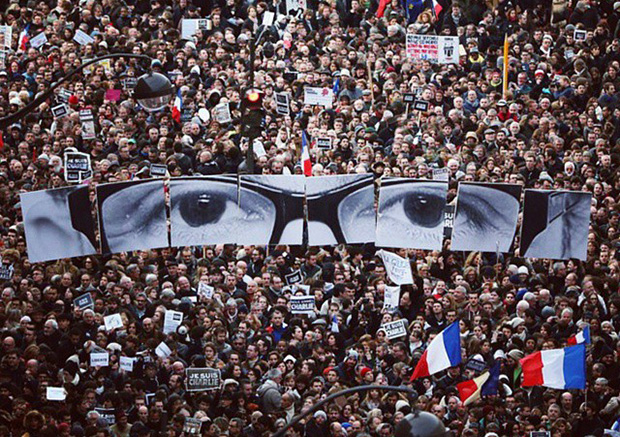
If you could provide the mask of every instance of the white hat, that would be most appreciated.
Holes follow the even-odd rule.
[[[518,269],[518,274],[520,275],[522,274],[529,275],[529,271],[527,267],[525,266],[520,266]]]
[[[397,401],[395,405],[395,411],[397,412],[399,411],[406,406],[406,407],[410,407],[410,404],[406,401],[401,399]]]

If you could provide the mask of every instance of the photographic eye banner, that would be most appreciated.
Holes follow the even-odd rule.
[[[20,198],[29,260],[33,263],[72,257],[92,255],[97,253],[95,233],[95,226],[91,211],[88,188],[84,186],[68,187],[50,190],[21,193]]]
[[[308,211],[308,242],[309,246],[363,243],[373,242],[375,238],[375,232],[374,187],[372,175],[353,175],[326,176],[312,177],[306,179],[306,195]]]
[[[170,182],[170,211],[171,233],[171,245],[176,247],[183,246],[231,243],[236,235],[239,223],[238,200],[238,179],[236,175],[223,175],[219,176],[172,178]]]
[[[103,253],[114,253],[145,249],[168,247],[168,237],[165,206],[164,184],[162,179],[154,180],[141,180],[100,185],[96,187],[97,195],[99,227],[101,237]]]
[[[509,252],[511,248],[516,232],[520,204],[521,186],[512,184],[478,183],[460,183],[458,189],[453,232],[452,231],[451,249],[456,251]]]
[[[289,175],[241,175],[240,180],[239,217],[239,228],[237,233],[236,244],[277,245],[282,244],[301,245],[303,240],[305,184],[305,176]]]
[[[441,250],[443,238],[446,201],[448,188],[447,181],[419,180],[407,178],[387,178],[381,180],[381,186],[379,192],[379,201],[375,243],[377,247],[403,248],[410,248],[432,250]]]
[[[525,190],[523,220],[521,233],[520,250],[521,255],[530,258],[567,259],[574,258],[586,261],[587,253],[587,241],[590,221],[591,193],[584,192],[537,190],[529,190]]]

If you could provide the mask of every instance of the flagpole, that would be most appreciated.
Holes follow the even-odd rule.
[[[509,46],[509,42],[507,33],[506,32],[504,41],[503,60],[503,98],[506,99],[508,88],[508,64]]]
[[[370,89],[371,93],[371,110],[374,105],[375,100],[374,93],[374,89],[372,76],[371,69],[371,63],[369,59],[367,62],[367,68],[369,80]]]

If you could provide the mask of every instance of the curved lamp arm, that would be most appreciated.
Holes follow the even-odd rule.
[[[42,94],[37,97],[27,105],[19,110],[0,119],[0,130],[4,130],[8,126],[18,121],[33,110],[50,97],[59,86],[87,67],[106,59],[127,58],[134,58],[151,62],[150,56],[126,53],[116,53],[102,56],[91,60],[74,69],[54,83]]]
[[[289,429],[298,423],[305,417],[320,409],[322,406],[336,398],[354,393],[372,390],[378,390],[394,392],[401,392],[411,394],[415,399],[418,394],[413,388],[405,387],[374,385],[365,385],[351,388],[337,392],[327,397],[313,406],[305,412],[293,417],[289,423],[284,428],[273,434],[273,437],[284,437],[288,429]]]

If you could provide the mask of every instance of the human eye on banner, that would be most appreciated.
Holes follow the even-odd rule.
[[[223,175],[204,177],[176,178],[170,180],[170,206],[171,246],[181,246],[215,244],[225,244],[231,242],[231,236],[236,236],[239,225],[238,200],[238,180],[236,175]]]
[[[563,192],[543,190],[525,190],[523,220],[520,245],[521,256],[533,258],[574,259],[587,260],[587,241],[589,228],[590,213],[592,194],[582,192]]]
[[[23,193],[20,196],[29,260],[33,263],[72,257],[92,255],[97,252],[96,248],[95,229],[91,211],[88,188],[81,186]]]
[[[168,237],[165,207],[164,184],[162,179],[153,180],[133,181],[101,185],[97,186],[98,211],[100,235],[101,235],[103,253],[114,253],[145,249],[168,247]]]
[[[453,232],[452,231],[451,249],[456,251],[509,252],[515,237],[520,204],[521,185],[485,183],[460,183],[458,189]]]
[[[341,175],[337,176],[329,176],[311,177],[306,180],[306,194],[308,210],[308,242],[309,246],[325,245],[365,243],[374,241],[375,233],[374,187],[372,175]]]
[[[239,244],[248,245],[254,244],[259,245],[277,245],[282,244],[301,245],[303,241],[304,208],[305,188],[305,177],[296,175],[286,176],[242,175],[240,179],[239,212],[239,227],[235,242]]]
[[[442,245],[448,183],[443,181],[419,180],[404,178],[388,178],[381,181],[381,188],[379,192],[379,202],[376,235],[376,246],[380,247],[409,248],[432,250],[440,250]]]

